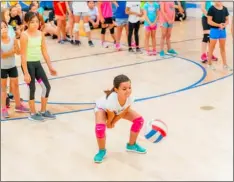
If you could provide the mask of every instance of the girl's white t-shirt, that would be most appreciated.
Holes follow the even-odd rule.
[[[120,105],[118,100],[118,96],[116,92],[112,92],[108,97],[107,99],[106,96],[101,98],[102,99],[97,100],[96,104],[96,108],[99,109],[108,110],[113,112],[117,115],[121,114],[125,109],[133,104],[135,99],[131,96],[128,97],[124,105],[122,106]]]
[[[130,8],[131,13],[132,12],[139,13],[141,12],[141,3],[139,2],[132,2],[130,1],[126,3],[126,7]],[[140,17],[135,15],[131,15],[133,14],[129,15],[128,21],[132,23],[135,23],[139,21],[140,19]]]

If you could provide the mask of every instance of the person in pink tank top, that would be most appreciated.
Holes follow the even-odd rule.
[[[116,2],[102,1],[103,2],[98,2],[98,8],[100,19],[102,25],[101,32],[101,36],[102,46],[106,48],[108,48],[109,47],[105,45],[105,37],[106,29],[108,28],[110,31],[110,33],[114,41],[114,45],[116,42],[116,38],[114,32],[113,14],[112,7],[112,3],[114,3],[118,8],[118,4]]]
[[[159,21],[161,25],[162,33],[160,44],[160,56],[163,57],[165,56],[164,47],[165,40],[167,44],[167,53],[172,54],[177,54],[177,52],[173,49],[171,47],[171,43],[170,41],[172,29],[175,18],[175,8],[176,6],[174,2],[172,1],[170,2],[160,2],[160,12]]]

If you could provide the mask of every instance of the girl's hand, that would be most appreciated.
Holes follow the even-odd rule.
[[[31,81],[31,76],[29,74],[25,74],[24,79],[24,80],[28,85]]]
[[[219,28],[222,29],[226,28],[225,27],[225,26],[222,22],[220,25],[219,23]]]
[[[156,26],[156,24],[154,23],[150,23],[150,26],[151,28]]]
[[[169,20],[168,22],[169,24],[173,24],[174,22],[174,20]]]
[[[57,75],[57,71],[53,68],[51,68],[53,67],[49,68],[50,73],[52,76],[56,76]]]

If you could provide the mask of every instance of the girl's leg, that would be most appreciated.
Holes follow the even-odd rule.
[[[139,49],[139,33],[140,25],[140,21],[138,21],[135,25],[134,35],[135,35],[136,48]]]
[[[202,51],[201,59],[203,62],[204,64],[207,60],[207,52],[208,48],[209,38],[210,30],[204,30],[203,33],[203,37],[202,44],[201,53]]]
[[[211,37],[209,45],[208,59],[208,63],[211,67],[212,63],[212,57],[217,41],[217,39],[212,39]]]
[[[132,122],[132,124],[130,132],[130,136],[129,141],[127,145],[127,150],[129,151],[133,151],[139,153],[146,153],[146,149],[145,149],[137,144],[136,142],[140,131],[142,128],[144,123],[144,119],[135,111],[131,109],[129,109],[125,116],[122,118],[128,120]]]
[[[226,54],[226,38],[221,38],[220,40],[219,38],[220,50],[221,55],[223,62],[223,64],[224,68],[230,70],[228,71],[232,71],[232,69],[228,67],[227,63]]]
[[[156,30],[152,30],[151,32],[151,36],[153,51],[153,55],[156,55],[157,54],[156,49]]]
[[[167,33],[167,28],[162,26],[161,28],[162,36],[161,34],[160,45],[160,52],[161,50],[160,54],[161,56],[162,51],[164,54],[164,46]]]
[[[41,112],[43,117],[49,119],[54,119],[56,118],[55,115],[54,115],[47,110],[47,106],[48,98],[50,93],[51,87],[46,74],[45,73],[44,69],[43,68],[40,63],[37,65],[36,74],[36,78],[38,82],[41,86],[42,87],[41,104]]]
[[[69,15],[69,27],[68,31],[70,36],[71,42],[73,39],[73,30],[74,22],[74,18],[73,14],[71,15]]]
[[[89,22],[89,16],[85,16],[83,17],[84,25],[84,29],[88,38],[89,41],[91,41],[91,34]]]
[[[10,78],[10,83],[12,88],[12,92],[14,96],[16,106],[15,104],[15,111],[20,112],[29,112],[29,109],[24,106],[21,102],[20,97],[19,88],[18,77],[14,78]]]
[[[57,31],[58,41],[59,43],[62,39],[61,34],[62,25],[62,21],[57,15]]]
[[[62,27],[61,31],[62,35],[62,40],[66,40],[66,20],[62,20]]]
[[[110,24],[108,28],[109,28],[111,36],[114,41],[115,44],[116,42],[116,38],[115,33],[114,29],[115,31],[114,26],[116,26],[112,23],[113,24]]]
[[[94,162],[99,163],[101,163],[106,154],[106,122],[107,118],[106,113],[104,110],[98,109],[99,110],[95,112],[95,132],[98,145],[99,149],[99,152],[95,155],[94,160]]]
[[[151,33],[151,30],[149,28],[151,27],[145,27],[145,49],[148,55],[151,55],[149,48],[149,41]]]
[[[128,38],[128,42],[129,50],[132,50],[131,44],[133,31],[134,27],[134,23],[129,22],[128,27],[129,27],[128,31],[129,30]]]
[[[8,118],[9,117],[6,106],[7,90],[7,78],[2,78],[1,76],[1,110],[2,108],[1,113],[2,119]],[[3,73],[0,74],[3,75]]]
[[[166,34],[166,40],[167,46],[167,50],[171,50],[171,39],[170,41],[171,36],[172,28],[168,28]]]
[[[121,37],[123,29],[123,26],[117,26],[117,36],[116,45],[116,49],[120,50],[118,49],[120,49],[120,45]]]
[[[79,41],[79,30],[80,16],[74,15],[74,26],[73,30],[75,37],[75,41]]]

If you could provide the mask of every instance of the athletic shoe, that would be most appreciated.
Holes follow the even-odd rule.
[[[106,149],[101,149],[103,150],[99,150],[99,152],[95,155],[94,160],[95,163],[102,163],[103,160],[106,155]]]
[[[141,147],[140,145],[136,143],[132,145],[131,145],[127,143],[126,147],[126,151],[131,152],[140,153],[141,154],[145,154],[147,152],[145,148]]]

